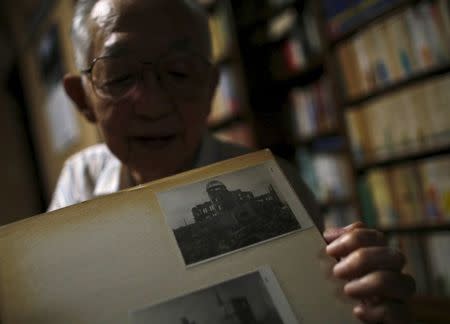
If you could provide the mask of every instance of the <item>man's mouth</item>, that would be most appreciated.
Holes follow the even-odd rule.
[[[142,148],[153,149],[163,148],[164,147],[171,143],[178,136],[174,134],[172,135],[150,136],[137,136],[131,137],[132,142],[133,142],[138,146]]]

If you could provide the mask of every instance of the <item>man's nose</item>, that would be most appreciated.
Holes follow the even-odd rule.
[[[143,71],[142,77],[140,81],[139,88],[134,108],[135,113],[140,116],[151,119],[157,119],[165,116],[174,110],[174,104],[172,100],[164,86],[160,77],[153,68],[148,68]]]

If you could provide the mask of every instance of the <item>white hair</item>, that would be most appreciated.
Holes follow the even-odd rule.
[[[89,24],[90,15],[94,7],[99,0],[79,0],[76,2],[72,26],[72,39],[75,55],[75,60],[77,68],[81,70],[87,68],[89,63],[88,60],[89,59],[88,55],[92,42],[93,37],[90,22]],[[211,43],[207,20],[207,14],[203,7],[195,0],[182,0],[201,17],[204,23],[205,33],[207,34],[208,46],[211,47]]]

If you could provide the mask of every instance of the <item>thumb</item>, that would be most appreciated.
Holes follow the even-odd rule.
[[[324,233],[323,234],[325,239],[327,243],[330,243],[335,240],[341,236],[345,233],[349,232],[356,228],[360,228],[365,227],[364,223],[360,221],[359,221],[342,228],[332,228],[326,229]]]

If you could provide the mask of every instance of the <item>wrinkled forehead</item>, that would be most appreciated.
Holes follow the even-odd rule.
[[[91,19],[95,32],[93,40],[93,56],[114,55],[126,54],[130,52],[135,52],[145,56],[160,55],[172,50],[193,49],[208,56],[208,45],[206,39],[207,31],[201,29],[207,27],[200,16],[192,11],[183,0],[99,0],[91,12]]]

